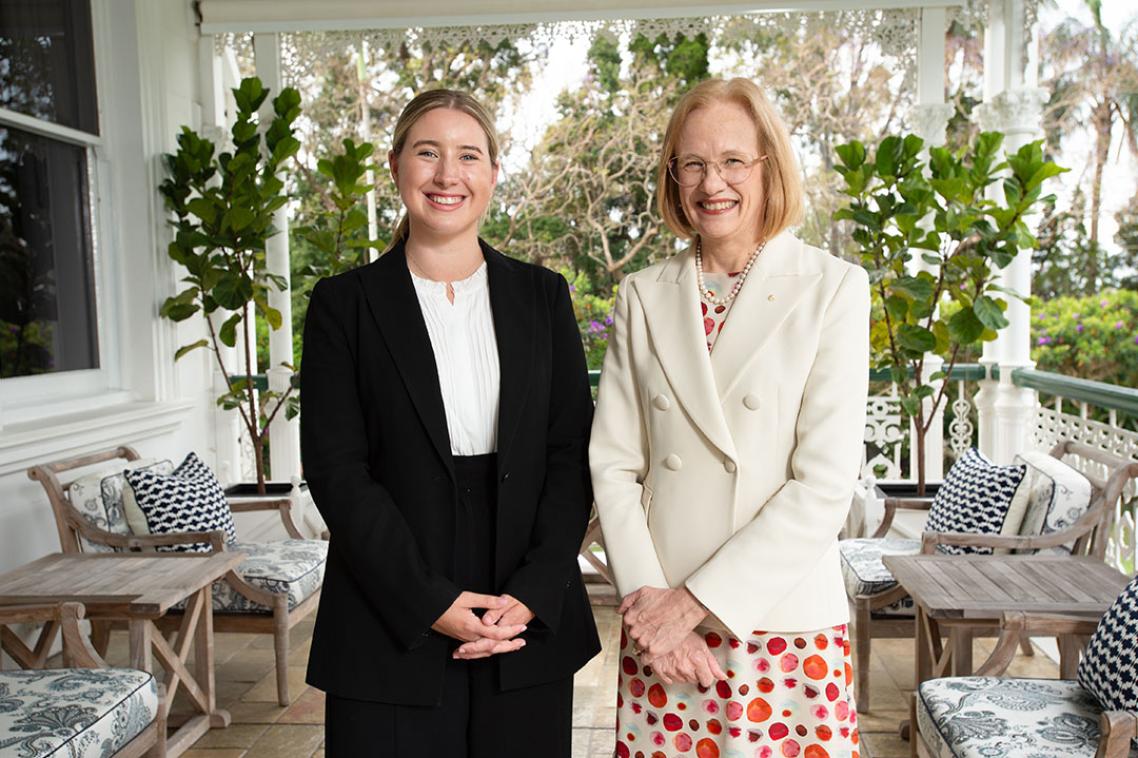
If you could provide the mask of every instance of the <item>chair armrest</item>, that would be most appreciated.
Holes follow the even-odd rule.
[[[1096,758],[1127,758],[1130,754],[1131,742],[1138,734],[1138,713],[1130,711],[1104,711],[1099,717],[1100,735],[1100,742],[1096,754]]]
[[[85,607],[76,601],[52,604],[19,605],[0,607],[0,648],[9,653],[13,659],[24,665],[33,664],[44,660],[55,633],[55,626],[61,629],[63,637],[63,657],[66,665],[90,668],[106,667],[106,663],[93,649],[79,627],[79,622],[85,615]],[[26,646],[7,626],[18,623],[47,624],[34,651]]]
[[[103,544],[123,549],[149,549],[165,546],[205,543],[210,546],[210,552],[222,552],[225,548],[225,533],[220,530],[209,531],[143,535],[122,535],[110,534],[103,540]]]
[[[929,497],[911,498],[888,497],[883,500],[884,513],[882,521],[871,537],[877,539],[885,537],[891,527],[897,510],[930,510],[933,498]]]
[[[305,539],[304,535],[297,527],[292,517],[292,501],[288,498],[255,499],[251,498],[229,499],[229,506],[233,513],[275,510],[279,512],[284,528],[292,539]]]
[[[1098,624],[1098,617],[1070,615],[1031,613],[1020,611],[1004,612],[1000,622],[1000,635],[991,654],[975,671],[978,676],[1001,676],[1015,656],[1021,640],[1026,636],[1092,635]]]
[[[1043,549],[1060,546],[1074,541],[1086,534],[1099,523],[1097,516],[1084,524],[1081,519],[1066,529],[1042,535],[1018,536],[924,531],[922,535],[922,554],[931,554],[937,545],[949,545],[979,547],[989,547],[996,549],[1037,551]]]

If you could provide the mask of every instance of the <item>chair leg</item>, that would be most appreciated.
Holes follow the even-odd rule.
[[[91,633],[90,637],[91,645],[99,656],[105,659],[109,644],[111,626],[111,622],[106,620],[91,620]]]
[[[1021,653],[1025,656],[1034,656],[1034,648],[1029,635],[1023,634],[1020,639],[1020,647]]]
[[[275,655],[278,701],[281,706],[286,706],[290,705],[288,673],[289,635],[287,597],[283,596],[278,596],[274,609],[273,618],[274,651]]]
[[[853,666],[855,677],[855,696],[858,712],[867,712],[871,710],[869,681],[871,650],[871,621],[870,602],[868,598],[858,597],[855,601]]]

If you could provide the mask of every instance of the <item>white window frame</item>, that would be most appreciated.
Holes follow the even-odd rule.
[[[101,135],[106,129],[105,109],[110,91],[105,61],[110,43],[106,0],[90,0],[96,89],[97,93],[96,111],[100,134],[95,134],[0,108],[0,126],[5,126],[86,148],[88,207],[91,241],[91,261],[99,368],[0,378],[0,430],[66,414],[93,411],[130,401],[132,395],[122,388],[122,365],[114,303],[120,293],[115,274],[118,264],[112,210],[112,183],[106,141]]]

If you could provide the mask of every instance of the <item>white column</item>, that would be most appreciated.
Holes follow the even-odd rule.
[[[270,365],[266,371],[270,390],[283,394],[288,388],[293,372],[280,364],[293,364],[293,338],[290,290],[281,292],[271,287],[269,291],[269,305],[281,313],[282,327],[270,332]],[[283,411],[277,415],[270,429],[270,463],[273,480],[286,481],[300,474],[300,455],[299,424],[297,420],[287,420]],[[254,34],[254,51],[257,73],[263,84],[272,91],[261,109],[261,123],[266,126],[272,117],[271,101],[285,86],[280,55],[279,34]],[[274,214],[273,225],[277,232],[266,242],[266,261],[268,270],[290,280],[288,225],[288,204]]]
[[[980,129],[1000,131],[1005,135],[1004,148],[1009,154],[1042,136],[1042,108],[1047,93],[1036,86],[1038,57],[1030,48],[1024,25],[1024,0],[989,0],[989,23],[985,39],[985,102],[975,109]],[[1017,299],[1009,298],[1007,317],[1010,323],[993,342],[984,345],[982,364],[999,367],[1000,381],[984,381],[977,399],[979,412],[981,449],[998,463],[1006,463],[1028,447],[1037,401],[1035,391],[1018,388],[1011,382],[1014,369],[1033,365],[1030,356],[1030,307]],[[1031,250],[1023,250],[1000,274],[1000,284],[1026,296],[1030,295],[1032,269]],[[1002,186],[998,182],[989,189],[990,196],[1002,200]]]
[[[212,35],[203,35],[198,42],[198,60],[202,102],[201,133],[215,145],[215,154],[225,149],[228,139],[229,120],[226,107],[226,79],[222,59],[216,54],[215,39]],[[240,439],[242,431],[239,413],[214,406],[214,435],[215,471],[222,483],[228,485],[241,479],[241,460]],[[228,392],[226,378],[216,364],[211,361],[211,385],[214,398]],[[237,365],[237,350],[221,345],[221,361],[231,369]],[[217,310],[209,317],[216,332],[230,315],[229,311]]]
[[[944,145],[947,127],[954,110],[953,105],[944,103],[945,83],[945,55],[946,13],[945,8],[921,8],[920,15],[917,84],[917,102],[909,114],[910,130],[924,140],[926,160],[929,147]],[[943,479],[944,442],[944,414],[942,405],[932,419],[925,441],[925,472],[928,482]],[[927,382],[929,376],[943,369],[944,361],[940,356],[930,353],[925,356],[921,381]],[[926,270],[936,276],[936,268],[924,262],[917,254],[909,264],[913,271]],[[910,445],[910,477],[916,479],[917,463],[916,442]],[[932,399],[925,399],[924,404],[926,417],[932,408]],[[910,432],[911,438],[915,439],[915,424],[911,423]],[[942,381],[930,383],[938,392]]]

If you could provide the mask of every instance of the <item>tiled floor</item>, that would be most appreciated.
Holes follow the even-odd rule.
[[[304,685],[304,668],[310,644],[311,622],[294,627],[289,670],[293,701],[289,707],[279,707],[276,702],[271,639],[265,636],[218,634],[215,645],[218,703],[232,714],[232,726],[210,732],[185,754],[189,758],[306,758],[323,756],[323,693]],[[595,611],[605,650],[578,673],[575,683],[573,758],[612,758],[614,742],[615,692],[619,622],[612,606],[597,606]],[[909,755],[909,745],[897,736],[898,722],[907,717],[913,662],[913,643],[908,640],[881,640],[874,643],[871,674],[874,711],[859,713],[864,755],[874,758],[898,758]],[[1022,676],[1057,677],[1057,666],[1040,652],[1033,657],[1018,657],[1008,673]],[[113,664],[126,662],[126,635],[115,633],[108,657]],[[974,655],[979,664],[990,650],[991,641],[978,641]]]

